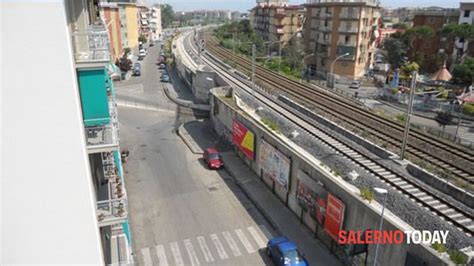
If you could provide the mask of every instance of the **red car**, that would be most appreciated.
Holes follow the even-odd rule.
[[[210,170],[211,169],[219,169],[223,167],[225,165],[224,164],[221,157],[219,153],[216,149],[212,148],[209,148],[205,150],[203,156],[204,161],[206,162]]]

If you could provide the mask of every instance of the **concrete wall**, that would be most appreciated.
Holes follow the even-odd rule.
[[[291,160],[289,187],[288,191],[266,178],[262,179],[279,199],[299,217],[301,218],[311,231],[316,232],[317,237],[324,243],[331,247],[331,241],[328,235],[322,231],[321,226],[316,226],[315,220],[302,210],[296,201],[297,185],[298,179],[297,175],[299,171],[306,173],[314,182],[322,184],[325,190],[331,193],[342,201],[346,208],[343,226],[343,230],[361,230],[377,228],[380,220],[381,206],[376,202],[370,203],[361,199],[357,188],[347,183],[339,177],[335,176],[315,158],[302,149],[292,144],[292,142],[283,136],[274,134],[265,126],[250,116],[250,113],[242,112],[230,98],[221,98],[212,96],[211,105],[211,118],[218,134],[230,140],[232,132],[232,120],[236,119],[244,125],[255,134],[255,148],[256,154],[255,161],[250,161],[239,154],[253,171],[262,178],[259,157],[262,139],[277,149]],[[411,254],[429,265],[444,265],[448,263],[437,256],[434,251],[425,246],[401,244],[402,245],[381,245],[379,251],[379,262],[383,265],[405,265],[407,254]],[[383,230],[414,230],[410,226],[391,213],[386,211]],[[369,245],[369,260],[372,264],[375,249],[375,245]],[[342,252],[343,247],[336,247],[335,252]]]
[[[0,6],[1,63],[2,67],[1,92],[1,166],[0,265],[41,264],[52,265],[81,264],[100,265],[104,263],[97,218],[94,192],[86,147],[85,132],[83,125],[79,93],[74,65],[71,38],[67,25],[64,0],[49,0],[47,1],[3,1]],[[10,51],[21,51],[16,54]]]

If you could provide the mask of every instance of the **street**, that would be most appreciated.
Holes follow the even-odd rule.
[[[225,170],[209,171],[198,155],[192,154],[175,132],[176,126],[183,122],[194,119],[191,115],[183,113],[166,98],[160,85],[158,72],[155,61],[159,53],[157,46],[150,48],[145,60],[141,61],[142,67],[142,75],[116,85],[118,99],[125,96],[138,102],[152,101],[161,108],[154,111],[131,107],[119,107],[121,148],[130,150],[130,156],[124,166],[129,203],[130,221],[135,258],[140,265],[264,265],[269,263],[264,248],[268,239],[275,234],[259,212],[233,182]]]

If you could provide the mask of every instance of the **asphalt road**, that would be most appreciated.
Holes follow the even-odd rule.
[[[182,122],[194,119],[188,114],[182,114],[179,109],[164,96],[160,87],[158,71],[154,63],[159,53],[156,46],[149,49],[149,53],[142,63],[142,77],[133,77],[128,81],[116,84],[117,96],[126,95],[139,101],[152,101],[162,108],[156,111],[144,110],[139,108],[119,107],[119,113],[121,148],[130,150],[130,157],[124,166],[127,192],[129,202],[130,222],[132,233],[132,243],[137,262],[141,265],[265,265],[270,262],[264,253],[264,247],[268,238],[275,234],[260,214],[224,171],[211,171],[206,168],[198,156],[191,153],[175,132],[176,126]]]

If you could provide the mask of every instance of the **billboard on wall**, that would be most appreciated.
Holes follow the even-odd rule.
[[[316,220],[319,224],[323,224],[326,210],[326,202],[327,192],[324,188],[323,185],[315,181],[305,173],[299,169],[297,174],[298,180],[297,195],[296,196],[298,204],[309,213],[312,218]]]
[[[264,140],[262,138],[260,146],[260,155],[259,162],[265,174],[275,181],[281,186],[288,190],[289,179],[290,173],[290,166],[291,162],[289,158],[282,153]]]
[[[326,215],[324,225],[324,230],[336,241],[338,241],[338,236],[339,232],[342,228],[344,216],[345,205],[337,198],[330,193],[329,193],[327,198],[327,202]]]
[[[233,138],[233,142],[250,160],[254,160],[254,133],[249,130],[241,123],[234,119],[233,120],[233,129],[232,134]]]

